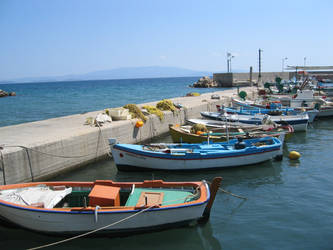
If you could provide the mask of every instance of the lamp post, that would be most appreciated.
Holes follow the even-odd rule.
[[[227,71],[229,74],[232,70],[231,65],[231,59],[235,57],[229,52],[227,52]]]
[[[263,51],[263,50],[259,48],[258,53],[259,51],[259,66],[258,81],[258,82],[257,84],[258,88],[261,83],[262,76],[261,73],[261,54]]]
[[[306,66],[306,59],[308,58],[304,57],[304,68]],[[304,69],[304,70],[305,70],[306,69]]]
[[[284,72],[284,68],[285,62],[286,61],[289,59],[287,57],[283,58],[282,59],[282,72]]]

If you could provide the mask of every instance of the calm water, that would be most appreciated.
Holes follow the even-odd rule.
[[[196,226],[121,238],[88,238],[75,240],[49,249],[134,249],[138,250],[171,249],[257,249],[301,249],[333,249],[333,230],[332,226],[333,210],[333,126],[333,118],[314,122],[313,128],[309,128],[308,132],[295,134],[284,146],[285,155],[293,149],[303,154],[299,161],[291,161],[286,157],[280,162],[267,162],[259,165],[220,170],[190,173],[150,172],[138,173],[123,173],[117,171],[112,160],[98,162],[58,177],[54,180],[74,180],[91,181],[97,179],[111,179],[119,181],[140,181],[153,178],[171,181],[198,180],[204,179],[209,180],[216,176],[224,177],[223,188],[236,194],[248,197],[246,201],[218,192],[209,222],[203,226]],[[153,79],[87,82],[81,84],[72,82],[62,83],[0,85],[1,89],[18,92],[18,97],[0,98],[0,126],[93,110],[100,110],[106,107],[119,106],[129,103],[137,103],[184,95],[192,90],[187,88],[196,78],[170,78],[166,79]],[[23,249],[42,245],[57,241],[63,238],[42,235],[20,229],[0,227],[0,249]],[[170,141],[170,137],[158,138],[158,141]],[[194,90],[197,92],[210,90]]]
[[[212,92],[217,89],[192,89],[187,86],[192,84],[200,78],[198,77],[183,77],[181,78],[164,78],[142,79],[109,80],[62,82],[34,83],[16,84],[0,84],[0,89],[10,92],[15,91],[18,96],[10,97],[0,98],[0,127],[5,126],[22,123],[87,112],[90,111],[102,110],[106,108],[117,107],[123,106],[129,103],[142,103],[180,96],[184,96],[190,92],[197,92],[201,93],[208,92]]]
[[[232,169],[190,173],[151,172],[139,173],[118,173],[112,160],[107,160],[90,165],[65,175],[59,176],[54,180],[80,180],[111,179],[119,181],[140,181],[154,177],[172,181],[211,179],[215,176],[220,176],[224,177],[223,188],[237,194],[248,197],[248,200],[244,201],[220,192],[217,196],[211,215],[210,221],[205,225],[178,229],[120,238],[88,238],[75,240],[58,246],[58,249],[138,249],[146,250],[161,249],[191,249],[195,250],[204,249],[301,249],[333,249],[333,231],[332,227],[333,209],[333,168],[332,161],[333,135],[332,131],[333,118],[321,121],[316,121],[307,133],[297,133],[284,145],[285,156],[289,150],[295,150],[302,153],[300,161],[291,161],[286,157],[280,162],[268,162],[255,166],[240,167]],[[42,245],[56,241],[62,238],[41,235],[20,229],[9,229],[0,227],[0,249],[20,249]],[[168,136],[157,141],[171,141]]]

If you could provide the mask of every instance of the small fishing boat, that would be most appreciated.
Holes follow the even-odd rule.
[[[264,115],[261,114],[249,115],[229,114],[217,112],[201,112],[201,115],[205,118],[213,119],[218,120],[226,120],[232,122],[239,122],[249,124],[264,124],[268,120],[278,124],[286,125],[287,124],[293,126],[294,131],[306,131],[309,120],[309,117],[307,113],[295,115],[289,115],[285,116],[281,115],[277,116],[270,116],[266,114]]]
[[[249,129],[243,129],[239,127],[223,128],[217,128],[213,130],[205,132],[199,131],[195,133],[193,131],[193,126],[189,125],[180,126],[176,124],[177,125],[170,125],[169,130],[173,143],[200,143],[209,140],[210,143],[227,141],[229,139],[241,138],[244,139],[258,138],[267,137],[277,137],[281,142],[283,144],[286,134],[294,132],[292,126],[288,125],[284,127],[280,126],[280,127],[269,126],[263,127],[257,127]]]
[[[327,101],[325,96],[315,96],[313,90],[298,90],[294,96],[284,96],[278,97],[275,101],[269,100],[255,100],[257,101],[245,100],[245,101],[234,98],[232,98],[232,103],[234,107],[242,107],[248,109],[288,109],[288,107],[292,108],[297,112],[308,112],[309,116],[309,122],[316,117],[328,117],[333,116],[333,102]]]
[[[231,100],[232,102],[232,106],[235,107],[255,108],[266,109],[277,109],[282,108],[282,105],[278,98],[277,98],[273,100],[265,100],[261,99],[253,100],[241,100],[236,98],[232,98]]]
[[[118,234],[133,232],[151,231],[171,227],[185,225],[194,221],[203,221],[207,220],[218,188],[222,178],[216,177],[209,188],[207,181],[193,182],[165,182],[161,180],[152,180],[141,182],[114,182],[110,180],[100,180],[93,182],[41,182],[4,185],[0,186],[0,213],[1,219],[24,228],[44,233],[57,234],[75,234],[94,231]]]
[[[186,122],[192,125],[197,124],[202,124],[206,126],[208,128],[206,129],[223,128],[227,128],[225,127],[237,129],[239,128],[242,129],[254,129],[260,127],[260,128],[267,125],[260,125],[248,124],[237,122],[229,122],[224,120],[204,119],[190,119],[186,120]]]
[[[323,79],[319,81],[318,81],[317,85],[316,90],[320,91],[324,91],[324,93],[328,96],[333,96],[333,84],[332,80],[328,79]]]
[[[152,144],[146,145],[124,144],[117,144],[115,139],[109,139],[112,154],[117,168],[124,171],[151,169],[160,170],[198,170],[239,166],[254,164],[269,160],[275,157],[280,157],[282,155],[281,148],[281,143],[277,138],[271,137],[251,139],[240,141],[235,139],[224,142],[216,143],[184,144]]]
[[[297,111],[291,108],[279,109],[262,109],[258,108],[250,109],[251,108],[246,109],[245,107],[240,107],[239,109],[235,108],[229,108],[225,107],[222,109],[218,109],[219,112],[226,112],[229,114],[250,115],[262,114],[266,114],[271,116],[286,115],[294,115],[303,114],[307,113],[309,117],[309,122],[312,123],[317,115],[318,115],[319,111],[315,109],[301,111]]]

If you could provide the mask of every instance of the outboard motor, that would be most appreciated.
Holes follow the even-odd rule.
[[[243,140],[242,138],[238,138],[238,142],[234,144],[235,149],[242,149],[246,148],[246,144]]]

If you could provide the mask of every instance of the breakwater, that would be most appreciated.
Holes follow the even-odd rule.
[[[107,123],[100,127],[89,126],[84,124],[87,117],[94,117],[102,111],[98,111],[56,118],[40,121],[4,127],[0,127],[1,140],[0,161],[0,184],[7,183],[5,184],[39,180],[49,178],[58,174],[86,164],[106,156],[109,153],[108,138],[113,138],[122,143],[136,143],[150,139],[154,137],[169,132],[168,124],[184,124],[187,119],[200,117],[200,111],[216,111],[216,105],[228,104],[232,96],[237,94],[237,90],[232,89],[203,94],[197,97],[179,97],[170,99],[175,103],[180,103],[183,107],[176,114],[165,110],[163,122],[156,115],[150,115],[142,128],[135,128],[136,119]],[[156,105],[157,101],[138,105],[139,107],[145,105]],[[221,99],[211,99],[212,94],[220,95]],[[250,94],[252,88],[243,88]]]

